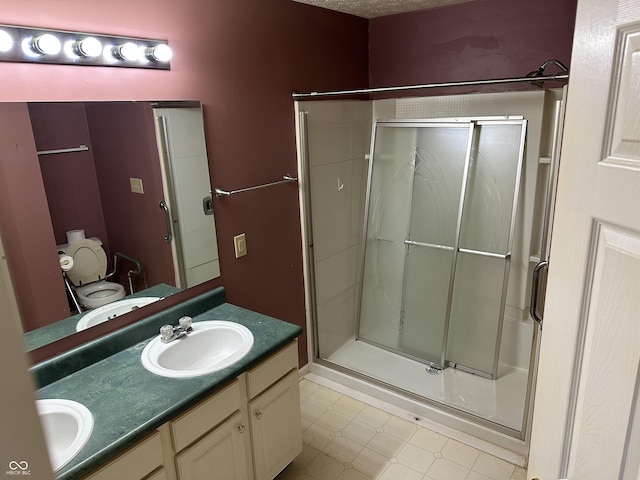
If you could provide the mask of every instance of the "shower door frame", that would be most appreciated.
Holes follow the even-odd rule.
[[[497,379],[499,355],[506,302],[512,250],[523,169],[527,127],[527,120],[521,115],[503,116],[454,117],[417,119],[377,119],[373,121],[371,137],[362,239],[363,245],[360,257],[360,287],[358,292],[356,320],[356,339],[435,368],[441,370],[450,366],[477,375],[492,379]],[[469,132],[457,217],[451,268],[449,275],[449,285],[441,352],[440,365],[390,347],[360,337],[360,328],[365,269],[372,178],[376,140],[376,131],[378,124],[392,128],[422,127],[427,124],[433,127],[442,126],[449,128],[460,128],[468,124]],[[505,255],[459,247],[466,193],[469,182],[469,171],[477,127],[483,125],[521,125],[520,142],[518,148],[518,163],[516,168],[510,222]],[[490,373],[479,370],[447,360],[447,348],[458,253],[463,253],[503,259],[505,260],[495,345],[492,369]],[[406,270],[406,253],[403,277],[402,298],[404,303],[404,293]],[[437,245],[424,245],[425,247],[444,248]],[[415,168],[412,174],[412,190],[415,174]],[[405,240],[404,245],[416,245]]]

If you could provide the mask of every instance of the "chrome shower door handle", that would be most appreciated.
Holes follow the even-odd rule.
[[[542,312],[544,309],[544,299],[546,291],[546,273],[548,268],[549,262],[545,260],[540,262],[534,267],[532,281],[530,303],[530,314],[533,320],[541,327],[543,322]],[[542,295],[539,294],[542,290]]]
[[[163,199],[159,204],[160,209],[164,210],[165,214],[167,230],[167,234],[164,236],[164,240],[167,244],[171,243],[172,239],[173,239],[172,230],[171,220],[168,206]]]

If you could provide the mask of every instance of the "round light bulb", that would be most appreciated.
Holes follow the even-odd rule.
[[[114,47],[114,54],[119,58],[123,60],[132,62],[140,60],[140,51],[138,47],[134,42],[128,42],[124,44]]]
[[[56,55],[61,51],[62,47],[60,40],[52,34],[48,33],[40,35],[33,38],[31,44],[33,50],[37,53],[45,55]]]
[[[99,56],[102,52],[102,45],[100,41],[94,37],[86,37],[76,43],[75,49],[80,56],[87,57],[95,57]]]
[[[147,49],[147,57],[151,60],[159,62],[169,62],[172,57],[172,50],[168,45],[164,44],[158,44],[158,45],[151,47]]]
[[[14,43],[12,38],[10,34],[4,30],[0,30],[0,52],[7,52],[12,49]]]

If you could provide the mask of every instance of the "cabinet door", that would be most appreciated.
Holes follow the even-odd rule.
[[[291,462],[302,450],[302,434],[299,397],[299,374],[296,368],[270,388],[250,402],[251,427],[255,474],[256,480],[271,480]]]
[[[176,464],[179,480],[245,480],[249,479],[248,468],[250,461],[246,453],[243,435],[247,432],[242,414],[239,412],[222,424],[191,447],[176,456]]]

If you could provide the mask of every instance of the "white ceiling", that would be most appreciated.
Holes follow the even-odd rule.
[[[338,11],[366,18],[371,18],[405,12],[425,9],[467,2],[472,0],[293,0],[298,2]]]

